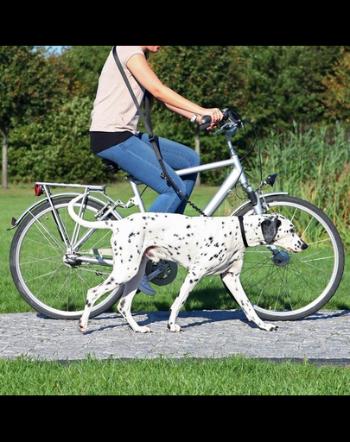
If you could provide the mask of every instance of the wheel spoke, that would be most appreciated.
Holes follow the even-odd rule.
[[[308,243],[308,246],[314,246],[321,243],[325,242],[329,242],[330,240],[329,238],[325,238],[325,239],[313,242]]]
[[[300,278],[304,281],[305,285],[303,286],[309,290],[311,285],[313,288],[314,286],[317,290],[318,289],[318,285],[310,278],[306,278],[303,273],[299,270],[295,268],[294,269],[292,265],[290,271],[294,273]]]
[[[58,257],[56,256],[48,256],[50,257],[40,258],[36,258],[28,257],[31,258],[30,261],[25,262],[21,262],[21,267],[25,265],[32,264],[45,261],[53,261]]]
[[[295,209],[293,214],[291,218],[290,219],[290,220],[293,224],[294,221],[295,215],[296,217],[297,209]]]
[[[102,275],[106,275],[106,276],[110,275],[111,272],[104,272],[100,270],[94,270],[86,268],[81,266],[80,268],[79,266],[79,271],[88,272],[96,274],[97,272]]]
[[[111,236],[111,232],[109,231],[107,231],[103,236],[94,243],[94,248],[97,248],[98,244],[102,243],[100,242],[104,240],[105,240],[106,237],[110,237]]]
[[[325,260],[334,259],[334,256],[326,256],[328,257],[314,258],[307,260],[301,260],[301,262],[306,263],[308,263],[316,261]]]
[[[35,218],[35,222],[34,224],[37,229],[41,233],[51,246],[56,250],[55,245],[59,248],[65,251],[65,247],[56,240],[53,236],[41,222],[39,219],[30,212],[31,215]]]
[[[36,244],[39,244],[42,248],[43,244],[43,243],[39,241],[32,238],[26,238],[26,241],[28,241],[32,242]],[[52,247],[52,248],[57,254],[57,256],[60,256],[60,253],[63,253],[61,252],[59,252],[56,247]]]
[[[28,279],[28,282],[31,282],[38,279],[43,278],[47,276],[55,274],[60,269],[58,268],[57,268],[52,271],[48,272],[44,274],[39,275],[35,277]],[[47,285],[47,280],[46,283]]]
[[[255,283],[256,287],[261,284],[262,281],[269,281],[269,286],[267,289],[264,284],[264,286],[260,292],[258,299],[254,302],[255,304],[260,305],[264,305],[269,302],[269,298],[271,297],[271,293],[266,293],[270,286],[270,291],[271,289],[271,285],[277,280],[278,276],[278,271],[271,264],[268,274],[261,279],[260,280],[260,281]],[[262,297],[263,292],[264,294],[265,292],[265,297]]]
[[[70,275],[68,276],[66,276],[62,285],[61,286],[60,290],[57,292],[56,293],[56,298],[60,298],[60,296],[62,293],[64,288],[65,288],[67,281],[70,281]],[[69,291],[68,289],[67,294]],[[68,288],[70,286],[69,284]]]
[[[305,234],[309,228],[313,219],[310,219],[310,220],[307,226],[304,230],[301,235],[301,238],[305,238]]]

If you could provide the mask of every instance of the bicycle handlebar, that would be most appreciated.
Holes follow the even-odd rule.
[[[201,122],[199,125],[199,129],[201,130],[205,130],[206,129],[210,126],[212,121],[211,116],[207,115],[202,117]]]
[[[218,123],[218,128],[224,130],[229,130],[233,128],[238,128],[243,127],[243,122],[241,118],[237,112],[231,108],[224,108],[222,111],[223,115],[223,119]],[[207,115],[202,117],[201,122],[198,126],[200,130],[206,130],[211,124],[212,121],[211,116]]]

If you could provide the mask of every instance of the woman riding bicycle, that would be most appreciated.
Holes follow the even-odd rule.
[[[184,213],[186,201],[182,202],[172,187],[161,177],[162,171],[159,163],[146,134],[138,133],[137,128],[139,116],[135,105],[115,62],[111,51],[104,65],[99,80],[96,98],[94,102],[90,132],[92,150],[97,156],[115,163],[123,170],[138,180],[146,184],[159,194],[149,209],[152,212],[163,212]],[[218,108],[206,109],[188,100],[175,92],[160,81],[146,60],[146,54],[150,52],[155,53],[159,51],[160,46],[117,46],[117,53],[132,89],[140,104],[146,90],[157,99],[165,104],[167,108],[193,121],[200,122],[203,115],[209,115],[212,119],[211,130],[224,116]],[[181,178],[175,174],[174,169],[179,169],[197,166],[200,161],[196,152],[192,149],[174,141],[159,137],[159,146],[168,174],[180,190],[189,197],[195,185],[197,174],[191,174]]]

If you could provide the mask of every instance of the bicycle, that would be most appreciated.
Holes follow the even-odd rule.
[[[264,320],[291,320],[303,318],[317,311],[328,302],[338,288],[344,269],[344,251],[341,239],[334,224],[323,211],[311,203],[283,192],[262,193],[264,185],[273,185],[277,174],[269,175],[256,190],[250,184],[232,141],[233,136],[245,125],[238,113],[231,109],[224,109],[224,118],[218,127],[217,132],[225,135],[230,158],[177,171],[178,176],[227,167],[232,169],[213,197],[202,211],[204,215],[212,216],[239,182],[249,199],[234,210],[230,216],[279,212],[290,219],[309,248],[300,254],[293,255],[272,245],[248,248],[245,255],[241,278],[242,284],[257,313]],[[11,228],[17,228],[10,247],[10,268],[13,280],[20,294],[37,311],[51,318],[78,319],[83,312],[87,289],[103,281],[109,272],[105,269],[113,264],[108,241],[111,232],[83,228],[73,222],[67,211],[67,204],[79,194],[84,194],[81,202],[76,205],[80,217],[91,220],[122,219],[117,208],[137,207],[139,211],[145,212],[143,200],[138,188],[141,183],[130,176],[127,176],[133,195],[127,202],[112,199],[106,192],[106,186],[40,182],[35,182],[35,194],[39,196],[45,194],[44,198],[27,209],[17,220],[13,218]],[[151,282],[158,285],[170,284],[177,276],[177,264],[162,260],[157,266],[149,262],[145,270]],[[110,308],[121,297],[122,287],[102,298],[93,308],[91,317],[96,316]],[[52,187],[76,189],[84,191],[52,194]],[[204,116],[202,128],[208,127],[210,123]]]

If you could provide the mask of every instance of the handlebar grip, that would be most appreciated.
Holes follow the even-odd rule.
[[[199,125],[199,129],[202,130],[204,130],[208,128],[211,124],[212,120],[210,116],[208,115],[202,117],[201,122]]]

